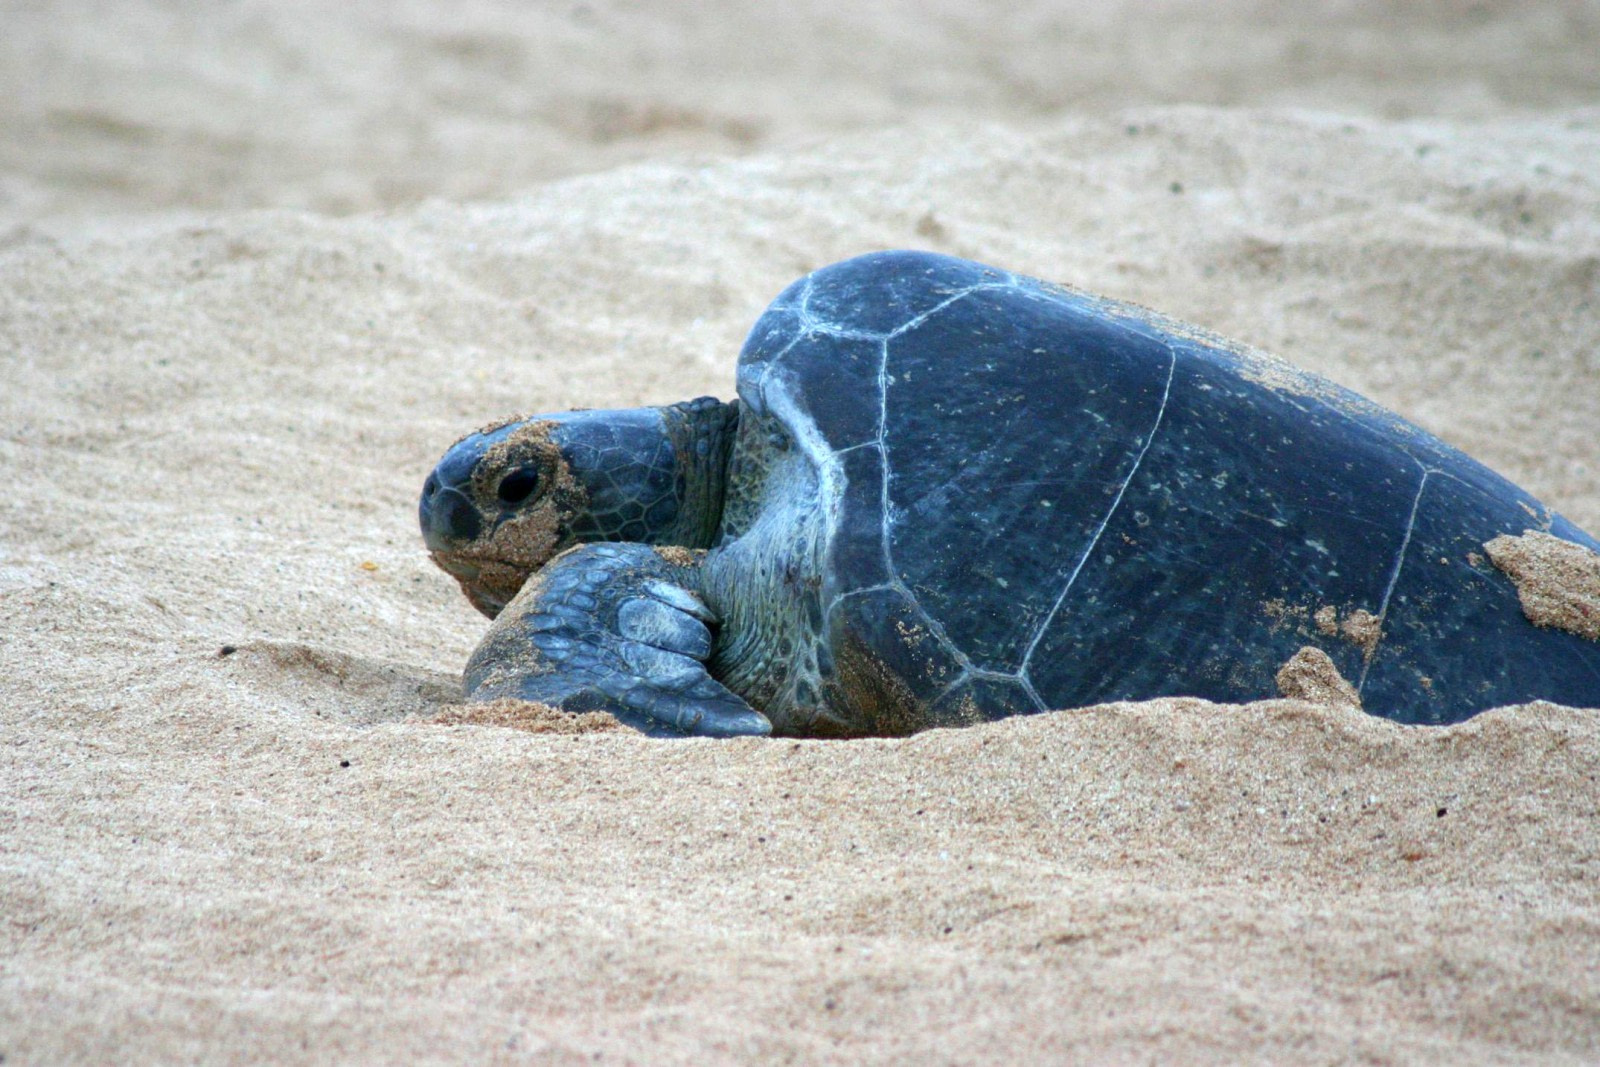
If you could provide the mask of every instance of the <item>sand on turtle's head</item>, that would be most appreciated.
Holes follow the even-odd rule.
[[[536,468],[539,473],[538,491],[509,518],[485,522],[482,536],[454,551],[430,553],[435,562],[457,579],[470,602],[491,619],[516,595],[530,575],[569,545],[573,520],[587,508],[588,497],[550,433],[559,424],[549,419],[525,422],[488,449],[474,468],[470,484],[473,501],[489,519],[501,508],[495,496],[502,476],[509,470]],[[482,432],[492,432],[508,424],[504,421]]]

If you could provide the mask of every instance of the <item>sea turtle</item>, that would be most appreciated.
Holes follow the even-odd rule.
[[[1407,723],[1449,723],[1499,704],[1536,698],[1600,705],[1600,643],[1526,621],[1513,583],[1483,555],[1486,540],[1534,528],[1593,550],[1600,544],[1482,465],[1360,396],[1259,353],[1138,308],[951,257],[884,251],[826,267],[790,285],[755,324],[738,362],[738,400],[540,415],[488,427],[454,444],[425,483],[419,517],[430,554],[494,623],[465,670],[470,698],[520,697],[574,710],[601,709],[650,734],[887,735],[1114,700],[1181,694],[1234,702],[1276,695],[1274,673],[1307,644],[1325,651],[1371,713]]]

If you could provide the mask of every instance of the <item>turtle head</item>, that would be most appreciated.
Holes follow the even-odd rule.
[[[572,545],[601,540],[708,547],[720,520],[726,462],[737,419],[737,405],[704,398],[678,405],[620,410],[585,410],[512,419],[469,434],[449,449],[426,480],[418,509],[422,534],[433,560],[459,582],[471,603],[492,619],[545,562]]]

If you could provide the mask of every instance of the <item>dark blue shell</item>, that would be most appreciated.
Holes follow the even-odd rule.
[[[1600,706],[1600,643],[1528,623],[1512,582],[1486,559],[1483,544],[1498,535],[1541,530],[1600,551],[1599,543],[1478,462],[1352,392],[1196,330],[1137,309],[949,257],[895,251],[861,257],[820,270],[786,290],[755,326],[740,361],[740,394],[759,412],[780,392],[833,465],[832,483],[841,487],[821,586],[831,645],[868,647],[937,723],[1176,694],[1233,702],[1276,695],[1275,673],[1302,645],[1319,645],[1359,691],[1367,711],[1403,722],[1450,723],[1492,706],[1535,699]],[[1316,623],[1317,611],[1332,607],[1341,621],[1365,610],[1380,624],[1377,640],[1359,644]]]

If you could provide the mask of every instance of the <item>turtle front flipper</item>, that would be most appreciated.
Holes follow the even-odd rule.
[[[703,662],[711,655],[714,616],[693,591],[698,564],[674,565],[647,544],[599,543],[571,548],[538,571],[501,613],[469,661],[465,675],[466,695],[475,702],[511,697],[544,703],[569,711],[606,711],[630,727],[655,736],[759,736],[771,733],[770,721],[709,675]]]

